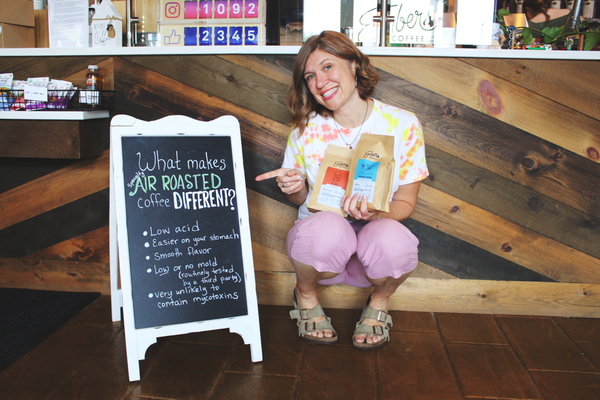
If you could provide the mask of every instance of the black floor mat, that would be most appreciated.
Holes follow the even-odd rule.
[[[5,369],[36,346],[99,297],[99,293],[60,292],[39,290],[0,288],[0,372]]]

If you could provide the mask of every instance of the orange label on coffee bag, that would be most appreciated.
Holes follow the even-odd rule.
[[[349,171],[340,170],[340,169],[330,167],[326,170],[322,185],[332,185],[337,186],[345,190],[347,186],[349,178]]]

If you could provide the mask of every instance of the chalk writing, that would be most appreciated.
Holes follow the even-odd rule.
[[[146,138],[123,138],[124,173],[126,185],[126,200],[131,268],[136,328],[240,315],[247,313],[240,238],[232,157],[227,142],[230,138],[173,138],[150,137]]]
[[[227,283],[238,285],[243,284],[243,280],[232,264],[227,265],[220,263],[217,256],[211,256],[213,247],[198,247],[199,244],[204,242],[206,236],[192,238],[194,245],[187,248],[187,255],[180,251],[178,246],[164,253],[155,252],[150,262],[153,266],[147,269],[147,273],[159,277],[167,277],[171,271],[177,272],[177,277],[180,281],[179,288],[172,290],[159,290],[148,293],[148,299],[157,299],[156,304],[157,309],[187,306],[191,302],[203,304],[220,300],[236,300],[240,297],[237,291],[229,286],[223,286]],[[174,246],[186,238],[181,235],[202,230],[197,220],[193,225],[150,227],[141,235],[153,237],[161,235],[161,239],[152,238],[152,247]],[[174,258],[185,257],[185,255],[194,257],[199,256],[210,256],[195,263],[176,265],[161,265],[155,263],[158,261],[168,261]],[[209,241],[232,240],[239,240],[241,235],[233,228],[230,233],[214,233],[209,236]],[[183,297],[190,294],[201,294],[201,296],[195,296],[191,299]],[[169,300],[164,302],[165,297]]]

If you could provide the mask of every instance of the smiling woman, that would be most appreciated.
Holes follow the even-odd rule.
[[[289,314],[298,320],[298,333],[304,340],[326,344],[335,343],[338,338],[329,318],[323,312],[317,296],[317,286],[343,283],[357,287],[374,287],[352,337],[353,346],[364,350],[380,347],[388,341],[391,318],[387,314],[389,298],[417,265],[417,239],[400,221],[409,217],[415,207],[421,180],[428,176],[421,125],[414,114],[385,104],[372,98],[379,76],[367,57],[346,36],[336,32],[325,31],[308,39],[300,50],[294,67],[293,86],[287,104],[293,114],[292,121],[293,129],[289,137],[282,168],[257,176],[257,180],[276,178],[278,185],[291,202],[300,206],[297,222],[288,234],[287,254],[296,272],[297,284],[293,294],[294,310]],[[340,204],[342,213],[327,211],[312,213],[307,208],[321,163],[329,145],[352,148],[364,134],[392,135],[394,157],[396,161],[392,194],[389,200],[389,213],[368,209],[367,195],[342,196]]]

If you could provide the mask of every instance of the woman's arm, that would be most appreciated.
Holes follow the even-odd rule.
[[[379,212],[378,214],[378,218],[388,218],[400,221],[404,220],[410,217],[416,206],[421,181],[417,181],[410,184],[399,186],[398,190],[394,194],[390,203],[390,209],[389,213]]]
[[[390,203],[390,212],[385,212],[375,211],[371,212],[367,210],[367,196],[363,197],[360,208],[357,208],[357,204],[360,199],[360,195],[356,195],[349,197],[344,196],[342,199],[342,208],[352,219],[371,221],[380,218],[388,218],[401,221],[410,217],[416,206],[421,181],[417,181],[410,184],[399,186],[397,190],[394,194]]]

